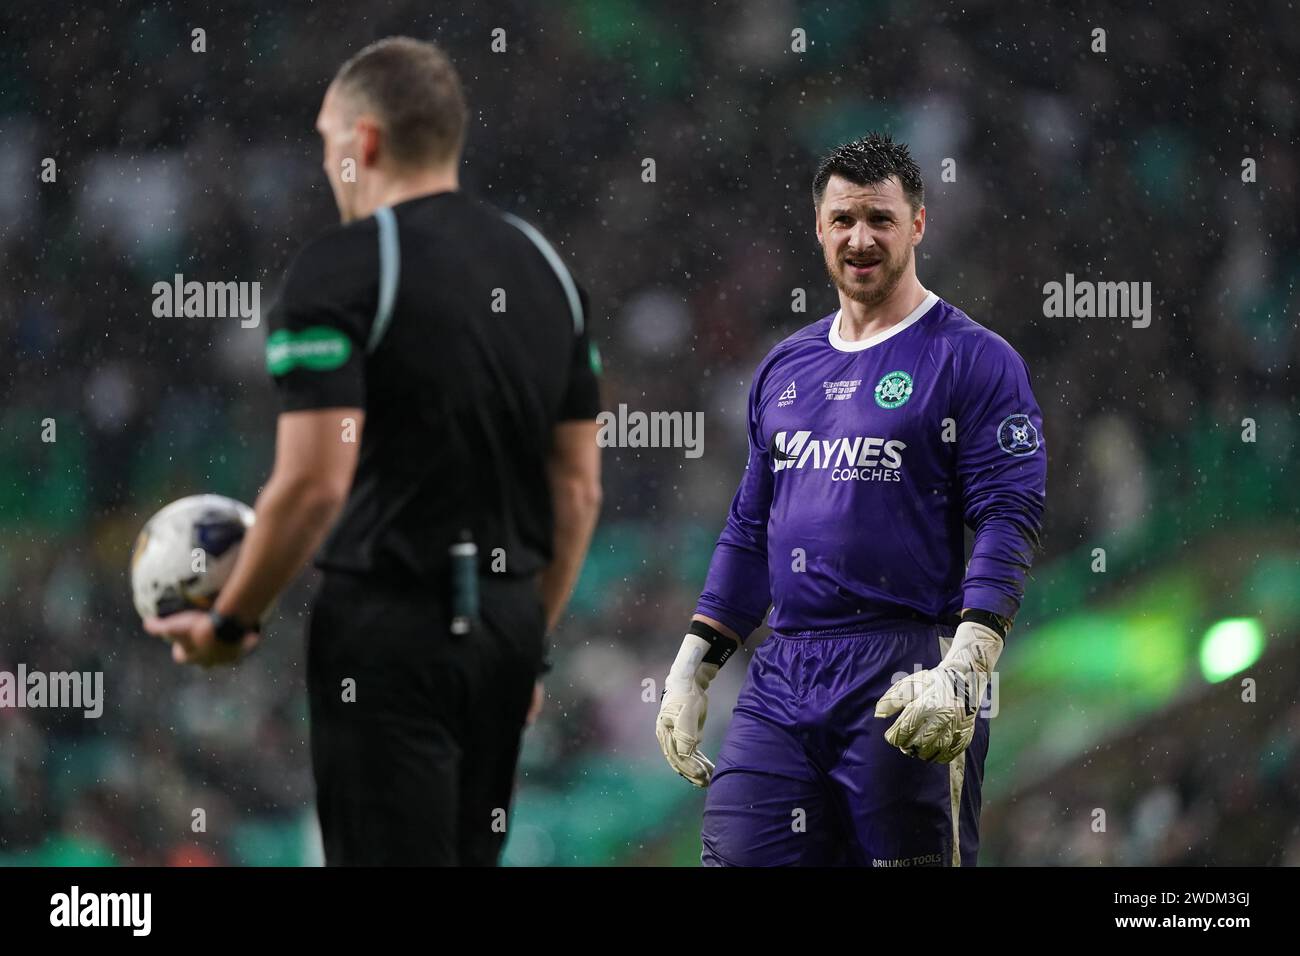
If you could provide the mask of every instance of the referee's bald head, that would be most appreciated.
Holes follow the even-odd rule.
[[[331,85],[339,97],[342,108],[353,118],[361,112],[372,113],[383,127],[385,145],[392,161],[399,166],[415,167],[456,163],[463,146],[467,111],[459,76],[445,53],[435,44],[407,37],[391,37],[371,43],[343,64]]]
[[[428,193],[458,188],[458,167],[465,136],[467,110],[458,74],[445,53],[433,44],[405,37],[391,37],[371,44],[345,62],[328,87],[315,125],[324,145],[323,166],[344,223],[363,218],[383,206]]]

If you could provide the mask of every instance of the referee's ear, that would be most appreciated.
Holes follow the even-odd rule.
[[[374,116],[364,113],[357,117],[354,130],[355,139],[358,144],[358,154],[362,168],[374,168],[379,163],[383,134],[383,130],[378,121]]]

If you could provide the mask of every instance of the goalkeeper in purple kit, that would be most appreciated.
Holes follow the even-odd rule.
[[[707,791],[702,837],[705,865],[974,865],[977,859],[980,791],[990,728],[980,706],[1023,594],[1024,582],[1038,543],[1045,498],[1046,453],[1041,417],[1023,360],[1005,340],[920,285],[913,252],[925,233],[924,183],[905,145],[874,134],[834,149],[821,163],[813,186],[817,237],[839,296],[840,309],[779,343],[758,366],[749,396],[749,458],[688,633],[667,678],[656,730],[666,758],[681,775]],[[755,652],[715,767],[697,748],[707,709],[707,687],[731,653],[760,625],[770,605],[772,635]],[[963,525],[974,529],[973,551],[965,561]]]

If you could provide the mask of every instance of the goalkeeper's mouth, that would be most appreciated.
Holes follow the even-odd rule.
[[[846,269],[852,273],[855,277],[865,277],[871,275],[883,261],[883,258],[849,258],[845,257],[842,261]]]

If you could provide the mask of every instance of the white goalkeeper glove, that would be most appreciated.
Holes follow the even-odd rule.
[[[707,688],[735,646],[734,642],[705,625],[715,639],[728,642],[712,658],[721,658],[721,663],[706,663],[704,659],[714,645],[708,639],[695,633],[687,633],[676,658],[665,681],[660,710],[656,722],[656,734],[662,751],[669,764],[682,776],[697,787],[708,787],[715,766],[698,748],[708,708]],[[691,627],[698,628],[698,622]]]
[[[963,621],[957,628],[949,651],[935,668],[914,673],[895,683],[877,703],[874,715],[878,718],[901,714],[884,734],[885,741],[907,754],[929,762],[948,763],[963,754],[973,739],[975,722],[989,680],[1003,646],[1003,638],[989,626],[971,621]]]

